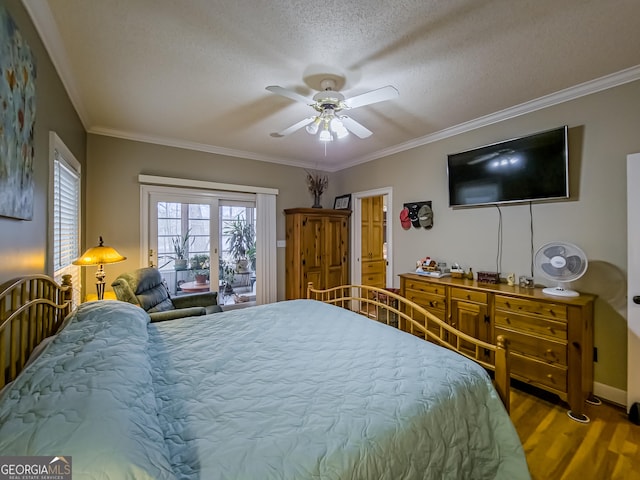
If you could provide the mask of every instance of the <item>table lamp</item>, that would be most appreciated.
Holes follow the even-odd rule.
[[[88,249],[83,255],[72,262],[75,265],[83,266],[98,265],[98,269],[96,275],[97,299],[102,300],[104,296],[105,282],[105,277],[104,264],[120,262],[126,260],[126,257],[122,256],[113,248],[108,246],[104,246],[102,236],[99,236],[99,245]]]

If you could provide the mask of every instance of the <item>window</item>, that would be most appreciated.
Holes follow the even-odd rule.
[[[80,170],[80,165],[56,134],[51,133],[50,140],[52,163],[52,194],[50,218],[52,227],[51,258],[54,279],[61,284],[63,274],[71,274],[74,288],[73,301],[75,305],[80,304],[80,292],[81,288],[80,267],[71,264],[80,254],[80,193],[81,189]]]

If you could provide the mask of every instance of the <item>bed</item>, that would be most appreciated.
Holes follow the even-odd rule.
[[[507,479],[530,479],[521,444],[487,369],[453,351],[458,333],[443,326],[441,340],[451,345],[447,349],[415,336],[425,325],[412,322],[412,308],[420,308],[391,293],[369,287],[346,286],[327,292],[309,288],[309,299],[295,300],[152,324],[146,312],[134,305],[113,300],[82,303],[61,321],[60,317],[69,305],[64,287],[50,303],[59,305],[54,332],[29,356],[30,342],[18,341],[29,336],[29,325],[43,321],[42,316],[29,313],[33,307],[17,306],[20,311],[8,325],[8,313],[1,316],[0,356],[12,359],[3,366],[5,387],[0,395],[0,456],[33,455],[72,457],[73,478],[136,479]],[[500,364],[503,353],[508,367],[506,350],[498,346],[480,345],[495,350],[496,379],[503,374]],[[3,302],[20,284],[18,280],[0,295],[0,310],[11,311]],[[387,325],[395,320],[406,331]]]

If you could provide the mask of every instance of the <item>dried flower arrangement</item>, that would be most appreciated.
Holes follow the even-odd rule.
[[[314,203],[312,208],[322,208],[320,202],[320,198],[322,194],[327,189],[328,185],[328,177],[315,172],[314,173],[307,171],[307,177],[306,177],[308,189],[314,196]]]

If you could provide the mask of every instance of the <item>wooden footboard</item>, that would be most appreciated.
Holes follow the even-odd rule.
[[[509,411],[510,383],[508,344],[506,337],[499,336],[495,345],[479,340],[460,331],[436,317],[417,304],[393,292],[375,287],[360,285],[348,285],[322,290],[313,288],[313,283],[308,283],[307,298],[335,305],[402,329],[410,333],[418,333],[428,340],[455,351],[494,372],[494,385],[508,412]],[[493,353],[494,364],[479,360],[481,350],[487,350]],[[475,358],[461,349],[461,343],[465,341],[465,350],[469,352],[469,343],[475,347]],[[424,319],[419,322],[414,317]]]
[[[45,338],[56,333],[64,318],[71,312],[71,301],[72,289],[69,275],[64,277],[62,286],[46,275],[32,275],[11,280],[0,286],[0,388],[14,379],[21,372],[34,348]]]

